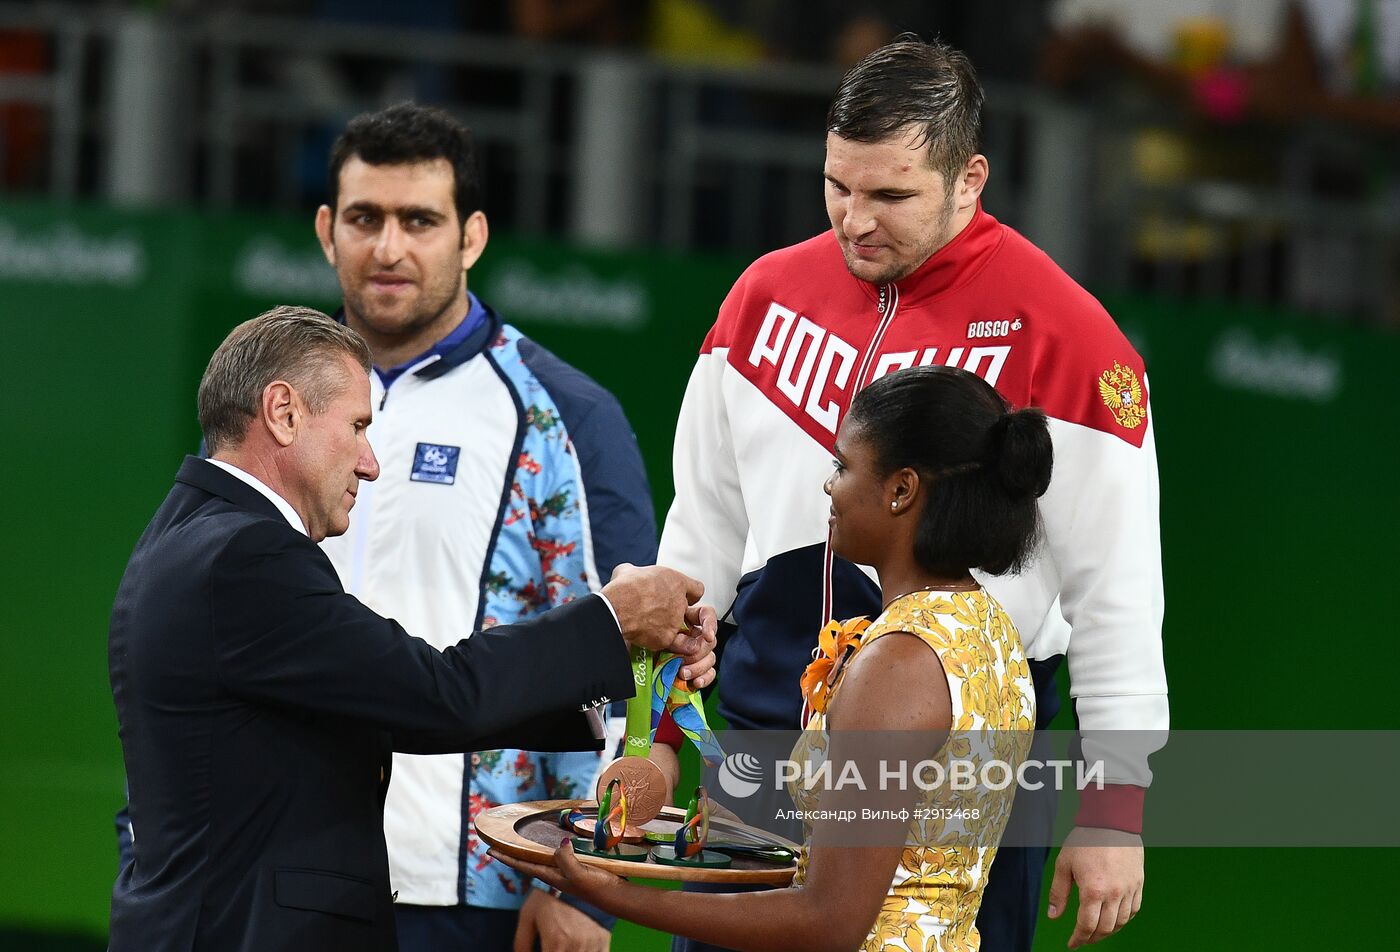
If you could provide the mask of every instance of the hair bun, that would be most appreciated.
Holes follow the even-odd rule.
[[[1047,490],[1050,481],[1053,459],[1053,450],[1046,417],[1042,411],[1028,408],[1009,412],[1001,416],[988,432],[989,447],[989,460],[1004,490],[1014,498],[1039,497]]]

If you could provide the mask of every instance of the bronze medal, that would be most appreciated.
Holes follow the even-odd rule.
[[[652,653],[643,648],[633,648],[632,663],[637,692],[627,703],[627,733],[623,756],[616,759],[601,772],[596,789],[596,796],[601,804],[610,783],[615,779],[620,783],[627,802],[629,833],[659,816],[669,793],[669,785],[661,769],[650,760],[652,712],[650,703],[654,662]]]
[[[628,803],[629,834],[632,828],[641,826],[657,817],[665,803],[669,787],[665,776],[660,767],[644,756],[623,756],[613,761],[600,775],[595,794],[600,800],[610,781],[616,778],[620,781]]]
[[[583,817],[571,825],[569,829],[580,836],[591,841],[598,822],[595,817]],[[645,841],[645,831],[629,823],[621,836],[621,843],[638,844]]]

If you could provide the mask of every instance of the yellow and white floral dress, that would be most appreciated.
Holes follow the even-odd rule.
[[[980,765],[993,760],[1019,766],[1029,751],[1034,721],[1034,691],[1020,638],[1004,608],[983,589],[964,592],[927,591],[901,596],[867,627],[863,620],[828,627],[822,634],[822,652],[802,680],[810,717],[792,756],[795,761],[822,760],[828,741],[826,726],[828,704],[837,702],[842,673],[856,652],[875,639],[894,632],[914,633],[936,652],[942,664],[951,696],[953,731],[941,750],[928,752],[936,760],[964,759]],[[946,782],[923,794],[911,821],[906,846],[882,909],[862,948],[911,952],[948,952],[979,949],[980,939],[975,922],[987,876],[1012,807],[1015,782],[996,790],[1002,775],[997,771],[991,786],[979,784],[963,791]],[[799,810],[817,809],[819,792],[794,783],[789,789]],[[794,885],[806,880],[807,849],[804,845]]]

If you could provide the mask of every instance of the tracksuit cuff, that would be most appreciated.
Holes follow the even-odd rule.
[[[1140,835],[1143,827],[1143,817],[1146,787],[1127,784],[1106,784],[1101,788],[1090,786],[1080,791],[1079,806],[1074,826],[1113,829]]]

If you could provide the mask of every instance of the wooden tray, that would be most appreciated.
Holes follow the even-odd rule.
[[[508,856],[554,866],[554,852],[558,845],[573,835],[558,825],[558,817],[561,809],[572,808],[596,811],[596,801],[546,800],[501,805],[482,812],[475,820],[476,833],[491,847]],[[679,880],[710,883],[788,885],[796,871],[796,864],[783,866],[739,854],[733,854],[731,867],[727,869],[690,868],[658,864],[649,857],[644,863],[609,859],[579,854],[578,860],[623,877],[662,880]],[[710,833],[715,840],[722,840],[726,831],[731,830],[759,836],[795,850],[798,846],[783,838],[741,824],[711,818]],[[664,807],[659,817],[642,828],[647,830],[674,831],[684,819],[684,811],[673,807]]]

